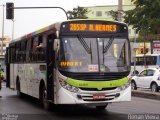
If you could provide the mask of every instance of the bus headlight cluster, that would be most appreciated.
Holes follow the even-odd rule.
[[[124,90],[130,86],[130,82],[128,82],[122,86],[118,87],[117,90],[120,91]]]
[[[71,92],[77,93],[79,90],[78,88],[68,84],[67,82],[63,80],[59,80],[60,83],[62,87]]]

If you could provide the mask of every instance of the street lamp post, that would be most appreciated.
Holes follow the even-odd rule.
[[[136,44],[136,32],[135,32],[134,45],[135,49],[134,47],[134,74],[135,76],[136,66],[136,46],[135,48]]]
[[[121,22],[122,20],[122,10],[123,12],[122,4],[122,0],[118,0],[118,21]]]
[[[12,42],[14,38],[14,24],[15,20],[13,18],[12,21],[13,22],[12,29]]]
[[[146,64],[146,38],[147,40],[146,34],[147,36],[146,30],[145,32],[144,36],[145,34],[144,41],[144,63],[145,69],[147,67]]]
[[[136,29],[134,29],[135,31],[134,45],[134,75],[136,75],[137,74],[136,69],[136,52],[139,47],[139,45],[137,43],[137,36],[138,36],[140,31],[137,32]]]
[[[3,55],[3,45],[4,33],[4,9],[5,5],[0,5],[1,6],[3,7],[3,11],[2,20],[2,32],[1,45],[1,55]]]

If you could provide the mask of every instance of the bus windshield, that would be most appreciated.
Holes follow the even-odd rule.
[[[76,37],[63,37],[61,40],[61,45],[59,55],[59,69],[64,71],[73,72],[124,72],[129,70],[129,58],[128,52],[127,52],[129,48],[128,49],[129,44],[127,39],[117,38],[112,38],[114,37],[108,38],[87,38],[78,36]]]

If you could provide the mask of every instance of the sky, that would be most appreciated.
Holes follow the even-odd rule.
[[[4,15],[4,36],[8,36],[12,38],[12,34],[13,22],[14,24],[14,39],[22,36],[35,31],[39,29],[54,23],[58,21],[61,21],[66,20],[66,16],[65,14],[62,10],[58,9],[15,9],[14,12],[14,22],[11,20],[6,20],[6,15]],[[83,7],[90,6],[99,6],[112,5],[116,5],[118,4],[118,0],[0,0],[0,38],[2,37],[2,30],[3,12],[3,8],[1,5],[6,5],[6,2],[12,2],[14,3],[14,7],[61,7],[65,9],[66,11],[71,10],[76,7],[79,6]],[[5,11],[6,11],[5,7],[4,10]]]

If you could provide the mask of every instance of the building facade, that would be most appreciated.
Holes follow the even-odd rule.
[[[0,40],[0,54],[1,56],[5,55],[6,51],[6,46],[7,48],[11,40],[11,38],[7,36],[4,36],[3,40],[1,37]]]
[[[90,19],[102,19],[110,21],[114,21],[114,20],[109,11],[113,10],[114,11],[118,11],[118,5],[111,5],[107,6],[109,5],[106,5],[102,6],[94,6],[84,7],[87,8],[89,12],[88,11],[87,17]],[[134,4],[130,1],[132,0],[122,0],[122,7],[123,11],[127,11],[135,8]],[[136,35],[136,33],[134,29],[132,29],[132,26],[129,26],[129,36],[130,40],[135,40],[133,39],[139,35]]]

